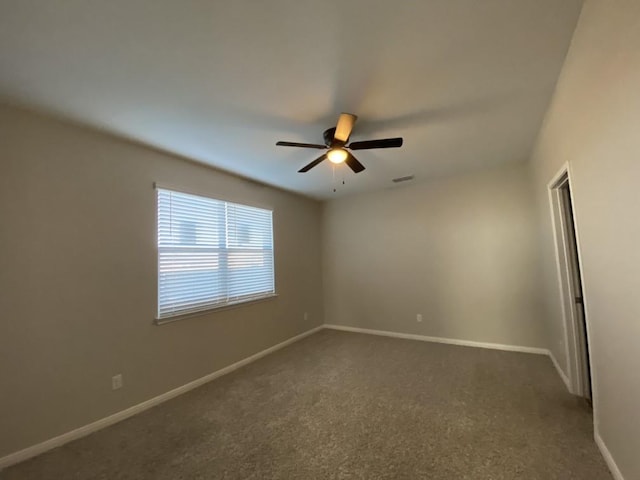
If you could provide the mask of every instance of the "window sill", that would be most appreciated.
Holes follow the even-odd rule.
[[[267,301],[272,300],[278,297],[277,293],[267,295],[247,300],[244,300],[233,303],[212,307],[205,310],[177,315],[160,319],[158,318],[154,319],[154,323],[159,326],[190,318],[211,314],[218,312],[237,308]]]

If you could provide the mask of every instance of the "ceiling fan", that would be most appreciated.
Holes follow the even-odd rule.
[[[353,155],[349,150],[358,150],[401,147],[404,139],[400,137],[354,142],[347,144],[358,116],[348,113],[342,113],[339,118],[336,127],[330,128],[324,131],[323,135],[324,139],[324,144],[314,144],[293,142],[277,141],[276,146],[282,146],[321,149],[328,150],[328,151],[305,166],[298,171],[300,173],[305,173],[326,159],[328,159],[335,164],[345,163],[356,173],[362,172],[365,168]]]

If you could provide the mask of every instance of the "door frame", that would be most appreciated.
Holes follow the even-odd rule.
[[[554,245],[555,249],[557,273],[563,320],[565,347],[570,393],[587,398],[589,386],[584,380],[584,368],[588,369],[590,373],[591,391],[591,399],[595,408],[595,385],[591,339],[592,338],[586,302],[584,275],[578,228],[575,216],[574,185],[569,163],[565,163],[547,185],[551,215]],[[572,282],[569,280],[572,269],[568,255],[570,251],[567,244],[568,240],[566,232],[565,217],[561,210],[563,206],[560,189],[567,184],[569,185],[569,194],[573,209],[573,227],[576,244],[576,250],[579,266],[579,277],[582,287],[583,302],[582,306],[585,319],[585,329],[588,365],[584,365],[580,332],[578,324],[581,320],[574,300],[576,296]]]

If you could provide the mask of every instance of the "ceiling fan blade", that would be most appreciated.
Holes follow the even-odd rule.
[[[275,144],[278,146],[296,147],[307,148],[322,149],[326,149],[329,148],[325,145],[315,144],[303,143],[293,142],[279,141]]]
[[[362,141],[358,142],[354,142],[346,147],[352,150],[374,149],[387,148],[395,148],[403,146],[403,138],[399,137],[393,138],[383,139]]]
[[[334,136],[334,139],[344,144],[347,142],[351,134],[354,125],[357,119],[357,116],[352,114],[346,113],[341,113],[340,117],[339,117]]]
[[[347,152],[348,155],[345,161],[346,164],[352,169],[354,173],[358,173],[364,170],[366,168],[349,152]]]
[[[298,173],[304,173],[308,171],[312,168],[316,166],[327,158],[327,154],[323,154],[299,170]]]

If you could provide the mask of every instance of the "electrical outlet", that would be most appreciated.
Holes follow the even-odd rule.
[[[118,374],[112,377],[112,390],[122,389],[123,385],[123,379],[122,374]]]
[[[309,315],[308,312],[305,312],[304,315],[304,319],[305,321],[309,319]]]
[[[422,314],[417,314],[416,316],[417,322],[422,322],[423,318]]]

